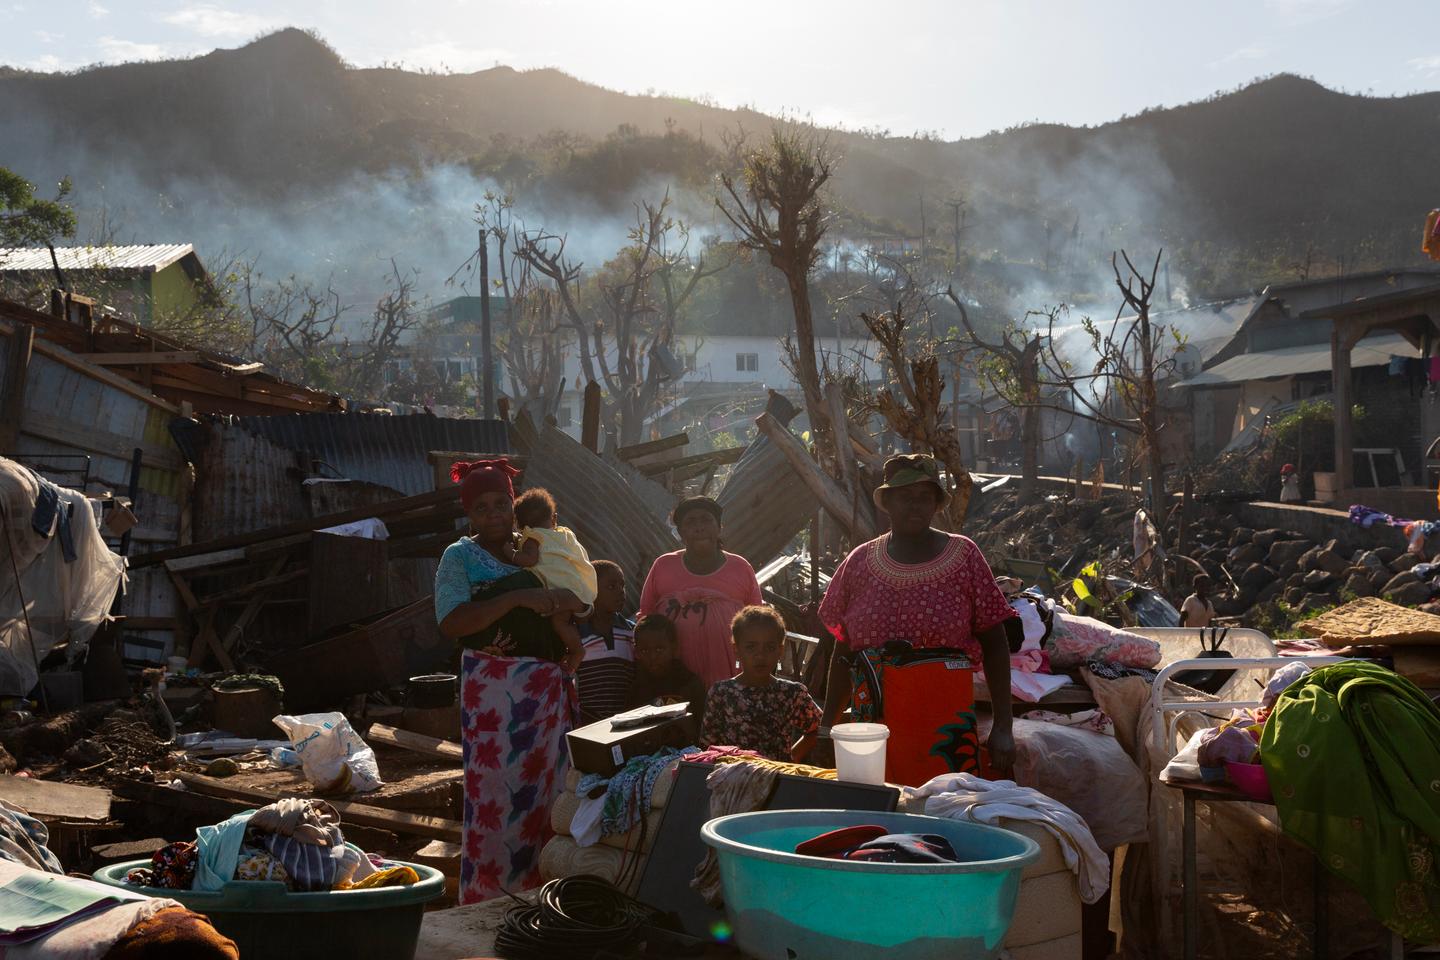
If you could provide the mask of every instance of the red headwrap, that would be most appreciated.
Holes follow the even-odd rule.
[[[459,494],[463,506],[468,510],[482,493],[493,492],[503,493],[510,499],[515,499],[512,478],[521,473],[506,459],[453,463],[450,478],[459,485]]]

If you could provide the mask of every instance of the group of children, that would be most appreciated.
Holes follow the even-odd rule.
[[[684,665],[680,657],[678,632],[671,618],[651,614],[634,623],[624,616],[625,577],[618,565],[602,560],[594,562],[599,587],[592,615],[579,625],[584,655],[576,674],[583,722],[594,722],[635,707],[687,702],[701,723],[701,746],[727,745],[752,750],[771,759],[799,761],[808,755],[817,734],[821,712],[804,685],[774,676],[784,643],[785,626],[780,614],[770,607],[752,606],[741,610],[730,627],[739,670],[735,677],[715,683],[707,692],[698,676]]]
[[[624,616],[626,583],[624,571],[612,561],[590,561],[571,531],[558,525],[555,500],[544,490],[535,489],[522,494],[514,506],[519,530],[510,563],[534,571],[547,587],[571,589],[589,608],[577,618],[560,613],[551,622],[566,648],[565,664],[577,674],[582,722],[591,723],[639,706],[686,702],[701,721],[701,746],[736,746],[775,760],[800,761],[808,755],[817,735],[822,712],[804,685],[774,676],[785,639],[785,624],[779,613],[765,605],[742,609],[730,625],[738,672],[734,677],[714,684],[707,693],[700,679],[681,662],[677,626],[668,616],[648,615],[636,623]]]

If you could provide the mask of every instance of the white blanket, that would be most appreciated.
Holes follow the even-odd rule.
[[[906,801],[923,798],[926,815],[994,825],[1001,819],[1034,821],[1054,836],[1060,845],[1068,867],[1077,874],[1082,900],[1086,903],[1096,903],[1110,885],[1110,860],[1096,843],[1091,831],[1082,818],[1069,808],[1033,789],[1019,786],[1013,780],[990,781],[968,774],[960,773],[938,776],[917,789],[905,788]]]

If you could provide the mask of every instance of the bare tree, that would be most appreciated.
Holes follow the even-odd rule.
[[[535,273],[550,280],[557,298],[557,313],[576,337],[583,372],[589,381],[603,384],[606,394],[603,418],[617,429],[621,445],[640,442],[644,424],[657,408],[663,385],[671,374],[657,359],[670,353],[679,316],[701,281],[724,267],[689,255],[689,227],[669,215],[671,201],[667,193],[658,204],[645,201],[636,204],[636,225],[630,229],[628,245],[584,283],[581,263],[565,257],[565,237],[541,231],[523,234],[516,253]]]
[[[551,416],[558,405],[564,382],[565,339],[561,333],[555,290],[545,286],[522,249],[529,238],[516,212],[513,197],[488,191],[474,210],[481,241],[474,254],[447,279],[447,285],[454,285],[461,274],[469,272],[479,280],[481,249],[494,241],[495,271],[490,280],[491,292],[500,296],[503,310],[495,329],[495,348],[502,359],[516,410],[529,412],[537,422]]]
[[[1003,330],[997,339],[985,339],[977,333],[962,298],[951,285],[945,294],[958,310],[964,330],[962,342],[969,356],[981,355],[977,370],[998,396],[1020,411],[1022,456],[1020,494],[1023,499],[1035,494],[1038,475],[1040,439],[1041,387],[1039,359],[1044,340],[1039,332],[1012,323]]]
[[[1156,384],[1174,371],[1177,351],[1184,342],[1167,326],[1152,322],[1151,308],[1162,252],[1158,252],[1148,274],[1137,267],[1123,250],[1112,256],[1112,268],[1122,301],[1115,318],[1106,328],[1085,317],[1081,325],[1096,360],[1089,370],[1076,370],[1057,347],[1056,322],[1060,310],[1049,313],[1049,328],[1040,354],[1044,380],[1060,389],[1069,406],[1062,407],[1045,397],[1037,403],[1130,435],[1133,462],[1142,462],[1149,485],[1149,504],[1152,518],[1164,519],[1164,461],[1159,437],[1165,424]]]
[[[917,313],[928,320],[929,308],[925,298],[910,286],[911,293],[896,300],[892,308],[882,313],[861,312],[860,317],[879,345],[892,372],[891,384],[875,393],[875,407],[896,433],[906,439],[915,452],[930,453],[944,465],[949,478],[951,497],[945,511],[948,528],[959,532],[967,515],[973,484],[963,456],[953,423],[943,402],[945,382],[940,372],[940,348],[933,336],[914,336],[907,329]]]
[[[847,450],[842,425],[832,425],[826,404],[817,353],[809,280],[822,251],[820,246],[827,224],[822,192],[833,173],[835,160],[826,139],[810,130],[776,125],[764,145],[751,147],[742,137],[731,145],[740,173],[720,175],[722,192],[716,204],[738,232],[740,245],[765,255],[786,280],[795,321],[794,339],[790,342],[793,361],[823,464],[833,465],[838,476],[838,458]]]
[[[334,389],[337,354],[336,334],[340,319],[347,309],[331,282],[321,289],[291,277],[274,284],[266,284],[253,265],[246,265],[239,279],[240,293],[249,319],[253,355],[282,377],[322,388]]]
[[[392,257],[387,290],[377,301],[373,311],[370,327],[364,340],[347,351],[350,360],[344,385],[347,392],[357,397],[377,397],[382,390],[385,365],[399,354],[401,342],[421,323],[421,313],[415,301],[416,271],[402,272]]]

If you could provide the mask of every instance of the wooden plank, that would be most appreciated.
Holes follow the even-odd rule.
[[[131,560],[131,568],[147,566],[175,559],[237,547],[246,547],[342,524],[375,517],[385,520],[416,510],[441,506],[453,506],[456,517],[461,514],[455,491],[451,488],[361,507],[269,528],[137,556]]]
[[[454,876],[458,877],[460,868],[461,845],[439,840],[432,840],[414,854],[410,860],[438,869],[448,877]]]
[[[177,618],[157,617],[136,617],[124,616],[119,622],[121,629],[176,631],[180,630],[180,622]]]
[[[208,568],[245,560],[247,555],[243,548],[233,548],[225,550],[167,561],[163,564],[170,573],[178,573]]]
[[[109,819],[112,796],[109,790],[37,779],[28,777],[0,776],[0,798],[21,807],[38,819],[92,822],[103,822]]]
[[[201,354],[197,351],[170,351],[166,352],[83,353],[78,355],[81,359],[102,366],[118,366],[193,363],[201,361]]]
[[[252,595],[239,615],[220,642],[220,649],[228,654],[232,651],[244,631],[258,614],[265,600],[264,591]],[[266,579],[275,579],[288,562],[288,557],[282,555],[270,566]]]
[[[424,735],[382,724],[375,723],[370,727],[367,736],[368,742],[384,744],[412,751],[427,756],[459,762],[463,762],[463,750],[461,744],[451,741]]]
[[[443,840],[460,843],[462,824],[458,821],[389,810],[357,802],[326,798],[342,817],[342,824],[351,823],[388,830],[401,834]],[[252,802],[267,805],[280,799],[280,795],[266,791],[234,787],[221,780],[201,775],[180,772],[176,775],[189,788],[206,795]]]
[[[258,592],[267,591],[275,587],[304,578],[310,573],[307,567],[294,570],[225,590],[200,598],[200,606],[209,607],[231,600],[250,597]]]
[[[29,324],[17,324],[9,339],[3,396],[0,396],[0,454],[12,454],[16,451],[20,430],[20,423],[24,407],[25,391],[34,340],[34,327]]]
[[[152,826],[158,822],[170,829],[177,825],[188,827],[219,823],[235,813],[256,808],[254,802],[211,796],[188,790],[173,789],[153,783],[120,779],[115,782],[114,791],[117,797],[141,802],[148,808],[162,808],[165,813],[151,812],[148,816]],[[370,852],[399,854],[398,841],[393,832],[345,824],[343,831],[347,840]]]
[[[599,454],[599,431],[602,406],[602,391],[598,382],[590,381],[585,388],[583,398],[581,444],[592,453]]]
[[[215,612],[213,608],[202,610],[187,581],[182,575],[167,570],[177,594],[189,615],[198,618],[198,628],[194,642],[190,649],[187,661],[188,666],[198,667],[204,664],[207,654],[213,651],[222,667],[228,671],[233,672],[235,668],[228,654],[220,645],[214,629],[213,621]]]
[[[191,367],[173,367],[153,379],[156,388],[175,388],[181,390],[238,400],[244,399],[243,385],[237,381],[232,382],[227,380],[220,374]]]
[[[682,471],[698,468],[692,475],[697,476],[709,467],[736,463],[742,458],[747,448],[743,446],[736,446],[669,460],[649,461],[636,465],[637,469],[648,476],[658,476],[673,470]]]
[[[851,503],[849,494],[838,486],[809,455],[801,441],[768,412],[755,419],[759,431],[770,438],[794,471],[818,499],[823,507],[843,526],[855,541],[866,541],[874,538],[875,532],[869,511]]]
[[[129,461],[136,447],[142,447],[142,466],[173,472],[179,472],[185,464],[182,458],[174,449],[158,448],[135,438],[100,430],[83,423],[36,410],[32,406],[24,411],[20,426],[20,432],[90,452]]]
[[[656,440],[617,448],[615,454],[619,459],[628,461],[685,446],[689,443],[688,433],[683,432],[678,434]]]

